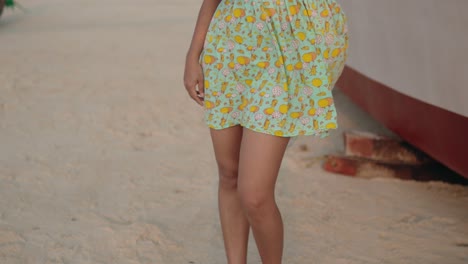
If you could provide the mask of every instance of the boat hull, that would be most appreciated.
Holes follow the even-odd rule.
[[[348,17],[350,36],[349,61],[337,85],[342,90],[368,113],[402,138],[468,179],[468,103],[468,89],[464,88],[468,82],[468,54],[463,49],[468,46],[468,34],[463,34],[468,18],[463,12],[468,9],[468,1],[456,1],[449,4],[443,1],[433,0],[417,0],[406,2],[403,7],[399,1],[347,0],[342,5]]]

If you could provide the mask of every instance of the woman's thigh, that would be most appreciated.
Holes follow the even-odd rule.
[[[243,133],[243,130],[241,126],[235,126],[219,130],[210,129],[214,152],[220,175],[220,183],[228,185],[228,187],[233,187],[237,186],[237,180],[239,160],[241,142]]]
[[[243,134],[240,152],[239,167],[239,178],[238,182],[241,195],[250,202],[255,203],[260,203],[265,199],[273,195],[277,177],[283,158],[287,146],[290,138],[286,137],[281,137],[253,131],[248,129],[244,129]]]

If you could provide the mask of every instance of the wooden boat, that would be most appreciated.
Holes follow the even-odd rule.
[[[468,23],[468,17],[465,13],[468,8],[468,1],[413,0],[409,1],[342,0],[341,4],[348,18],[350,42],[348,63],[337,85],[345,93],[367,112],[406,141],[413,145],[468,179],[468,86],[468,31],[465,27]]]

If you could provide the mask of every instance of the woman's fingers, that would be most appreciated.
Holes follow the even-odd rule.
[[[192,83],[194,84],[190,84],[186,85],[186,89],[192,99],[200,105],[203,106],[203,102],[201,98],[198,95],[196,88],[196,83]]]
[[[203,106],[204,94],[204,83],[203,72],[200,64],[196,60],[191,62],[187,62],[184,77],[184,85],[191,98],[197,103],[201,106]]]
[[[204,79],[202,71],[200,69],[198,76],[198,86],[197,84],[198,89],[198,93],[199,97],[203,99],[204,97]]]

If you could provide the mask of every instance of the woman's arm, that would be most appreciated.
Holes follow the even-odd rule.
[[[204,92],[204,78],[202,68],[199,62],[199,58],[203,48],[205,38],[213,15],[217,7],[222,0],[204,0],[199,12],[198,17],[189,50],[186,55],[185,69],[184,74],[184,85],[191,98],[197,102],[201,106],[203,106]]]
[[[203,48],[204,41],[207,33],[210,22],[215,11],[217,7],[222,0],[204,0],[200,9],[194,32],[189,50],[187,54],[187,58],[192,59],[198,59]]]

